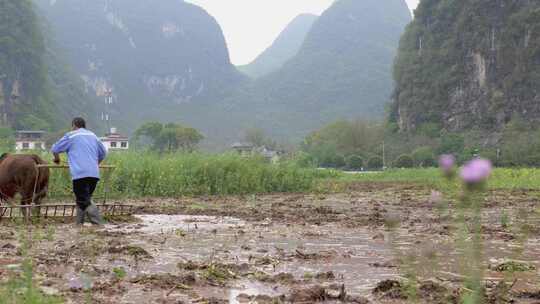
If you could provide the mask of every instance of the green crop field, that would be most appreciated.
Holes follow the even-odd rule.
[[[107,186],[110,194],[117,197],[174,197],[190,195],[225,195],[282,192],[310,192],[316,185],[318,180],[328,178],[338,178],[339,172],[303,168],[289,161],[278,165],[273,165],[260,158],[244,158],[236,155],[226,154],[221,155],[187,154],[117,153],[110,156],[106,164],[115,166],[114,171],[105,170],[102,175],[103,182],[97,192],[102,193],[102,187]],[[51,176],[50,197],[69,196],[71,183],[68,171],[60,169],[53,169]]]
[[[428,169],[395,169],[382,172],[351,174],[346,174],[340,175],[339,179],[343,181],[358,182],[391,182],[416,183],[436,186],[443,180],[439,169],[433,168]],[[540,189],[540,169],[534,168],[498,168],[494,170],[488,182],[488,187],[492,189],[529,189],[533,190]]]
[[[378,172],[348,173],[332,170],[321,170],[300,167],[293,162],[285,162],[275,166],[259,158],[245,158],[230,154],[217,155],[195,154],[175,154],[139,153],[137,152],[112,154],[106,163],[116,167],[113,171],[104,170],[102,177],[103,181],[97,192],[102,194],[104,186],[108,187],[108,193],[117,198],[154,197],[171,197],[205,195],[229,195],[296,192],[339,191],[340,187],[335,187],[331,185],[361,182],[372,182],[412,183],[437,186],[444,181],[439,170],[435,168],[423,169],[394,169]],[[499,168],[494,170],[487,186],[492,189],[540,189],[540,169],[532,168]],[[54,198],[70,196],[71,181],[67,170],[54,169],[51,174],[50,197]]]

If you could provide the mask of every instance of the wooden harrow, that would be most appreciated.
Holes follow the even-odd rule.
[[[49,204],[35,205],[35,198],[39,177],[37,175],[34,189],[34,193],[31,204],[27,205],[4,205],[0,204],[0,220],[7,218],[23,218],[28,216],[35,217],[53,218],[66,217],[74,217],[76,212],[76,204]],[[108,179],[106,178],[101,181],[103,184],[103,196],[100,203],[96,204],[102,214],[112,216],[125,216],[133,214],[134,209],[134,205],[116,204],[107,204],[108,194]],[[38,168],[60,169],[64,170],[70,167],[66,165],[50,165],[37,165]],[[114,166],[101,165],[99,169],[106,170],[115,170]]]
[[[26,214],[33,217],[55,218],[62,217],[74,217],[76,210],[76,204],[47,204],[45,205],[29,205],[7,206],[0,206],[0,220],[4,218],[15,218],[19,217],[23,218]],[[134,207],[133,205],[113,204],[96,204],[102,214],[113,216],[125,216],[133,214]]]

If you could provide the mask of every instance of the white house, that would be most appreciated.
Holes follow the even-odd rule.
[[[33,150],[46,150],[45,137],[46,132],[42,131],[26,131],[22,130],[20,131],[16,131],[15,146],[16,151]]]
[[[105,135],[105,137],[100,138],[103,143],[108,150],[128,150],[129,148],[129,138],[126,136],[122,135],[118,133],[116,128],[111,128],[110,132]]]
[[[260,147],[255,151],[257,152],[270,162],[274,164],[277,164],[280,160],[280,153],[271,149],[266,148],[268,147],[262,146],[264,147]]]

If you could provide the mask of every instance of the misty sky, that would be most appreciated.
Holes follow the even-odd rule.
[[[215,17],[222,27],[231,55],[231,59],[234,64],[239,65],[249,63],[270,45],[284,28],[293,18],[302,13],[310,13],[320,15],[323,11],[329,7],[334,0],[185,0],[198,5],[206,9],[211,15]],[[415,8],[419,0],[406,0],[411,8]],[[392,0],[380,0],[383,1],[394,1]]]

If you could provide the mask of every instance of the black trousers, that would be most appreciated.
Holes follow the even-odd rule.
[[[73,191],[75,195],[76,199],[77,206],[84,211],[87,207],[91,205],[92,201],[92,196],[96,188],[99,178],[88,177],[84,178],[73,180]]]

